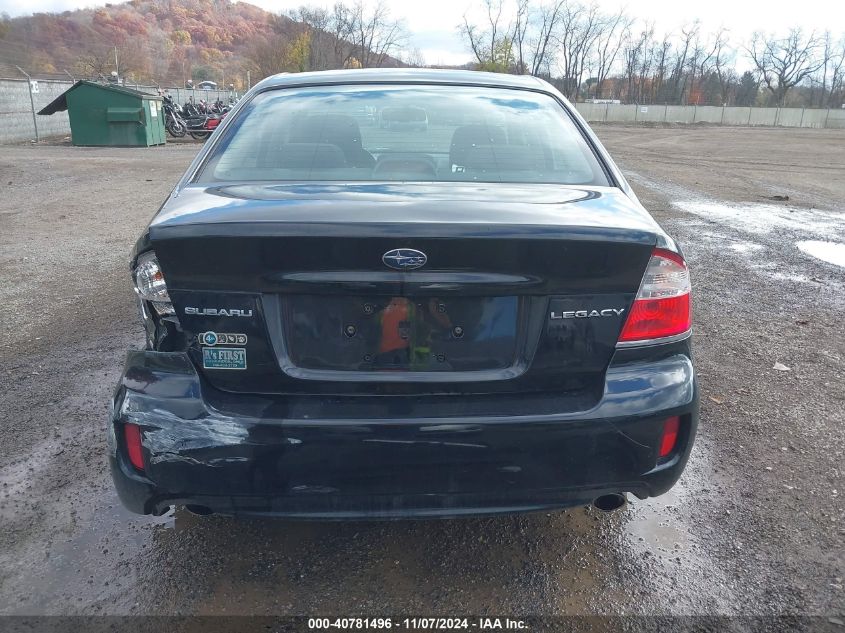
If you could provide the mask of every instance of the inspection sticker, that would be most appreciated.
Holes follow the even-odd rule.
[[[203,367],[207,369],[228,369],[243,370],[247,368],[246,355],[246,350],[242,348],[235,348],[203,347],[202,351],[203,355]]]

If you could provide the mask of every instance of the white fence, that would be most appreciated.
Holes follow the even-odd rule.
[[[845,129],[845,109],[773,108],[740,107],[657,105],[583,103],[576,103],[576,108],[588,122],[633,123],[670,123],[687,124],[704,123],[740,126],[764,126]]]

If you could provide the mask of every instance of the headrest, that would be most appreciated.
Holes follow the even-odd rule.
[[[294,122],[290,134],[290,142],[329,143],[342,147],[350,144],[361,148],[361,141],[360,128],[354,118],[348,115],[332,114],[315,114],[297,118]]]
[[[504,128],[499,126],[490,126],[479,124],[457,127],[453,134],[450,149],[450,158],[451,164],[464,166],[466,153],[475,146],[503,145],[508,142]]]
[[[343,152],[338,146],[327,143],[286,143],[279,146],[275,153],[274,166],[290,169],[320,169],[341,168],[347,165]]]

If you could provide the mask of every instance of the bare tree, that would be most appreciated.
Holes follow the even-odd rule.
[[[831,64],[831,78],[829,95],[829,99],[827,103],[828,107],[835,107],[845,102],[845,72],[845,35],[843,35],[838,44],[836,49],[837,51],[833,57]]]
[[[407,37],[402,21],[391,19],[389,10],[384,2],[380,1],[369,12],[361,0],[359,0],[350,12],[351,20],[351,30],[358,61],[362,67],[377,67],[382,65],[387,57],[400,49]]]
[[[633,23],[633,19],[627,16],[621,9],[618,13],[605,17],[596,39],[595,63],[596,73],[595,98],[602,98],[602,87],[614,65],[624,40],[624,34],[628,32]]]
[[[735,51],[730,49],[728,39],[727,30],[723,28],[717,32],[714,46],[713,63],[713,69],[718,81],[720,101],[722,105],[727,105],[729,100],[729,94],[732,84],[736,83],[737,77],[734,69],[735,55]]]
[[[697,37],[700,26],[699,22],[695,22],[691,25],[687,25],[681,29],[681,33],[682,43],[678,47],[675,54],[675,63],[670,77],[670,81],[674,94],[674,103],[685,103],[685,99],[688,77],[689,60],[693,52],[693,40]]]
[[[273,34],[263,38],[256,39],[247,53],[255,80],[289,70],[289,45],[284,36]]]
[[[689,103],[728,104],[737,100],[741,94],[743,102],[755,102],[759,83],[766,86],[774,102],[782,105],[789,90],[804,83],[803,95],[814,105],[837,104],[845,95],[845,36],[840,43],[829,33],[822,39],[811,36],[805,39],[800,30],[793,30],[783,39],[755,35],[748,50],[757,68],[754,78],[736,73],[737,49],[730,44],[727,30],[722,28],[713,33],[703,33],[699,21],[684,26],[679,32],[663,34],[656,38],[653,24],[637,22],[622,10],[612,14],[603,13],[594,0],[510,0],[483,0],[486,17],[475,23],[465,16],[459,28],[481,69],[547,76],[571,99],[587,94],[602,98],[605,91],[616,97],[639,103]]]
[[[525,74],[527,71],[527,64],[525,60],[525,53],[526,39],[528,34],[530,15],[530,0],[517,0],[516,18],[513,29],[512,41],[515,49],[516,65],[516,74]]]
[[[333,45],[333,68],[342,68],[347,66],[354,53],[353,47],[350,43],[354,35],[355,28],[353,12],[351,8],[341,2],[336,2],[331,13],[329,22],[331,37]]]
[[[404,58],[404,62],[409,66],[417,68],[424,67],[426,66],[426,60],[422,52],[418,47],[414,47],[413,49],[408,52],[406,57]]]
[[[113,48],[111,46],[94,44],[89,47],[87,52],[79,57],[75,64],[75,70],[81,75],[90,77],[96,79],[102,79],[108,76],[115,68],[115,61]]]
[[[550,61],[555,52],[555,31],[564,6],[568,0],[555,0],[550,3],[545,3],[536,7],[532,5],[530,0],[518,0],[516,14],[511,38],[515,49],[516,69],[517,74],[527,74],[536,75],[549,74]]]
[[[595,4],[586,6],[573,2],[568,2],[564,5],[559,25],[557,38],[559,43],[563,80],[564,94],[571,99],[576,98],[579,94],[588,60],[601,30],[602,16]]]
[[[551,62],[551,58],[556,52],[556,45],[555,34],[567,0],[557,0],[551,4],[541,6],[534,20],[536,30],[533,40],[531,67],[531,74],[536,76],[544,71],[548,73]]]
[[[692,56],[690,60],[690,66],[689,95],[695,94],[695,103],[699,102],[700,94],[701,90],[697,90],[696,80],[702,83],[712,66],[713,59],[718,45],[718,38],[712,43],[702,39],[701,33],[697,31],[695,35],[695,42]]]
[[[668,102],[667,93],[664,84],[667,75],[672,47],[672,43],[669,34],[665,34],[663,39],[658,45],[656,42],[651,46],[655,52],[655,71],[652,79],[651,94],[651,101],[656,103],[661,102]]]
[[[797,28],[791,30],[785,39],[755,33],[752,39],[751,46],[746,49],[764,83],[778,106],[783,107],[788,92],[818,70],[824,64],[815,57],[820,44],[818,37],[813,34],[806,38],[801,29]]]
[[[640,61],[645,55],[645,51],[649,47],[653,34],[653,26],[647,26],[636,38],[631,32],[626,33],[625,42],[623,46],[623,57],[625,66],[624,71],[624,77],[626,85],[626,89],[625,93],[627,100],[638,103],[640,95],[636,94],[637,80],[637,74],[642,62]]]
[[[826,31],[821,39],[820,56],[821,65],[816,76],[812,77],[813,92],[819,87],[818,100],[811,94],[811,103],[816,104],[820,107],[829,107],[834,104],[835,94],[841,89],[843,65],[845,61],[845,35],[837,43],[830,31]]]
[[[331,22],[332,14],[328,9],[321,7],[302,6],[291,12],[290,17],[306,25],[311,35],[311,42],[309,54],[309,70],[324,70],[331,67],[330,56],[333,45],[331,41]]]
[[[604,16],[599,10],[597,5],[593,4],[586,9],[579,30],[579,36],[576,41],[576,57],[578,58],[576,70],[574,92],[573,97],[576,98],[580,95],[585,76],[585,72],[589,64],[597,41],[604,28]]]
[[[504,8],[503,0],[484,0],[487,17],[487,25],[483,28],[471,23],[467,15],[463,15],[463,24],[458,27],[466,40],[481,69],[499,72],[508,72],[507,60],[501,60],[503,49],[511,49],[510,27],[505,25],[502,16]]]
[[[77,58],[74,64],[75,70],[81,75],[99,79],[109,77],[113,71],[119,73],[120,77],[132,76],[135,80],[144,79],[149,79],[151,64],[148,48],[143,41],[138,38],[127,38],[120,45],[112,45],[105,43],[94,43],[89,46],[87,52]]]

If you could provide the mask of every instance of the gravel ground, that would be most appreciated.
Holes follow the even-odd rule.
[[[843,524],[845,411],[845,269],[798,250],[798,241],[845,241],[845,131],[729,128],[657,128],[602,126],[595,129],[626,172],[645,205],[682,244],[693,271],[696,319],[695,346],[702,390],[702,423],[692,459],[678,486],[661,498],[632,502],[626,511],[607,516],[588,509],[512,517],[421,522],[321,524],[193,516],[181,510],[161,518],[131,516],[119,506],[105,464],[105,428],[110,394],[120,370],[124,350],[142,342],[126,264],[131,245],[198,148],[190,143],[151,149],[86,149],[67,146],[5,147],[0,160],[0,392],[0,614],[486,614],[818,615],[835,622],[845,614],[845,528]]]

